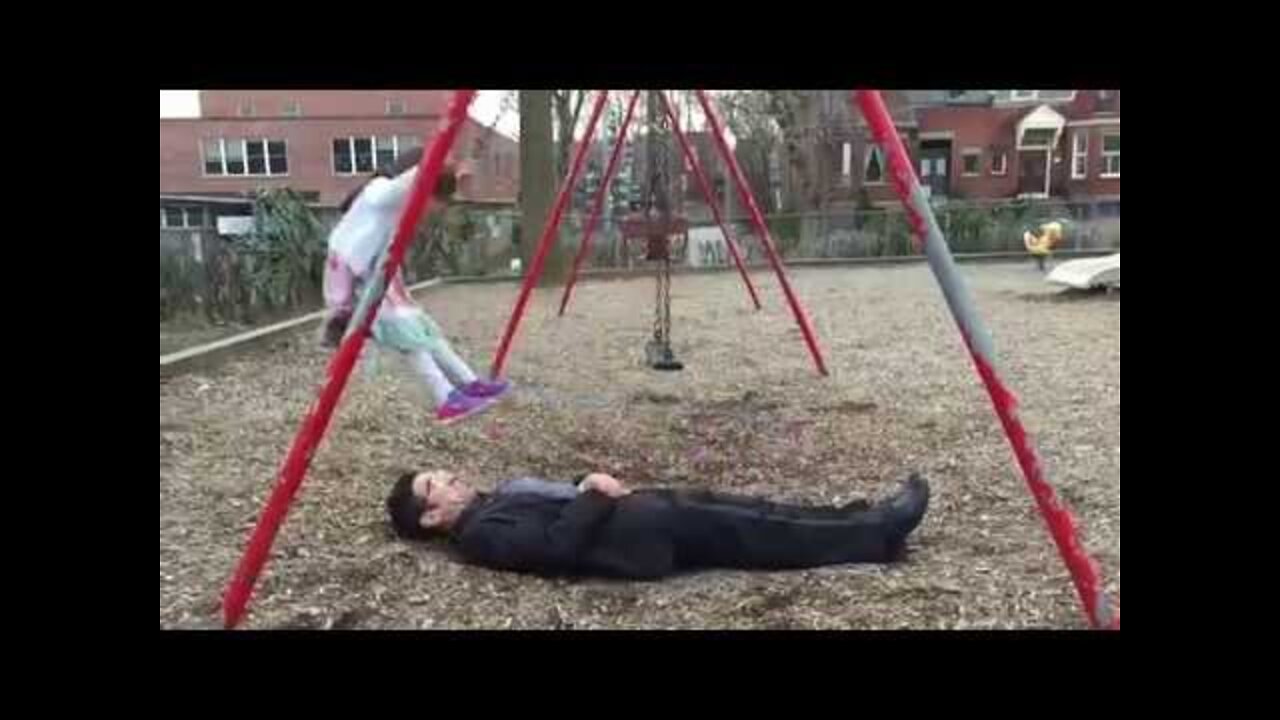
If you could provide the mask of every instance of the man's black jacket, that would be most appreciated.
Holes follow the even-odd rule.
[[[522,492],[480,495],[462,512],[450,533],[464,561],[493,568],[549,575],[592,575],[644,579],[660,578],[678,570],[705,567],[777,569],[855,562],[884,562],[891,559],[923,515],[929,488],[920,480],[892,502],[872,507],[862,503],[839,508],[818,508],[782,505],[759,499],[695,491],[638,490],[616,500],[594,490],[554,497],[541,493]]]

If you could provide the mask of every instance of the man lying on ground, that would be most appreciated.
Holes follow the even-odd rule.
[[[554,576],[597,576],[654,580],[680,571],[704,568],[783,569],[850,563],[886,563],[901,557],[906,539],[925,516],[930,494],[928,482],[913,474],[892,497],[875,504],[860,500],[840,507],[816,507],[779,504],[762,499],[702,491],[663,489],[629,489],[609,474],[593,473],[582,476],[577,484],[522,478],[505,482],[492,493],[477,492],[446,469],[404,473],[397,480],[385,504],[397,535],[410,540],[447,536],[465,562],[490,568]]]

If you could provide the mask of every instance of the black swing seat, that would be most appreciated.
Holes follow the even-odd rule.
[[[646,356],[647,364],[653,369],[661,371],[678,371],[683,370],[685,364],[676,360],[669,347],[662,347],[658,342],[651,340],[646,346]]]

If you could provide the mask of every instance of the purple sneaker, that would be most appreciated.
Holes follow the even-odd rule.
[[[492,400],[484,398],[471,397],[458,390],[454,390],[450,395],[446,403],[439,408],[436,414],[438,422],[443,425],[448,425],[484,411],[488,409],[494,404]]]
[[[479,379],[464,386],[461,390],[464,394],[474,398],[496,398],[506,393],[510,388],[510,383],[505,380],[488,381]]]

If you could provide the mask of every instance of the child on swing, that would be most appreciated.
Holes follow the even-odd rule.
[[[373,277],[379,255],[394,235],[422,156],[422,149],[416,148],[400,155],[392,165],[380,167],[364,185],[354,191],[341,205],[344,215],[328,237],[328,252],[323,287],[327,315],[322,326],[322,344],[335,348],[347,329],[362,289]],[[437,323],[413,301],[404,285],[402,272],[398,272],[388,287],[372,327],[373,338],[382,348],[394,350],[405,356],[435,398],[437,419],[442,424],[450,424],[489,409],[509,388],[507,381],[481,381],[467,364],[454,352]],[[442,174],[436,198],[447,200],[453,190],[439,191],[453,183]]]

